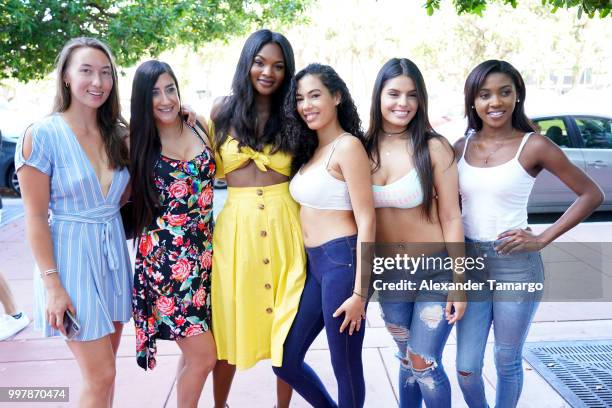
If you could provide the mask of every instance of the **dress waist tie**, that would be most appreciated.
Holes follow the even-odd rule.
[[[56,221],[76,223],[95,224],[102,226],[102,237],[103,255],[106,260],[112,275],[114,288],[118,295],[122,295],[121,286],[119,282],[119,261],[116,253],[113,249],[112,242],[112,225],[119,213],[119,208],[114,205],[103,205],[98,207],[74,213],[64,213],[52,212],[51,217],[52,222]],[[99,289],[101,288],[99,277],[106,277],[106,272],[104,267],[100,271],[99,264],[94,258],[91,245],[86,242],[87,252],[94,274],[94,279]]]

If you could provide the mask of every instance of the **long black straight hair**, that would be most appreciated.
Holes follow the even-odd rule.
[[[171,68],[167,63],[155,60],[150,60],[141,64],[136,71],[132,84],[130,130],[130,170],[135,234],[137,238],[143,230],[152,220],[159,205],[159,199],[154,180],[154,168],[161,152],[161,143],[153,112],[153,89],[159,77],[165,73],[169,74],[175,82],[178,96],[180,101],[180,92],[177,79]]]
[[[364,144],[364,137],[357,109],[346,84],[331,66],[316,63],[312,63],[297,73],[291,81],[289,92],[285,100],[284,111],[284,134],[290,139],[299,141],[292,165],[292,172],[294,173],[313,156],[318,144],[318,138],[316,132],[310,129],[302,119],[297,111],[297,89],[300,80],[307,75],[313,75],[317,77],[332,95],[340,94],[340,102],[336,107],[338,121],[343,130],[355,136]]]
[[[273,151],[279,150],[289,153],[293,153],[295,143],[281,136],[282,110],[282,105],[289,88],[290,82],[295,72],[295,66],[293,50],[287,38],[280,34],[263,28],[251,34],[246,41],[241,52],[232,83],[231,94],[224,99],[218,111],[212,118],[215,126],[214,144],[217,150],[224,143],[230,133],[238,142],[240,146],[247,146],[261,152],[265,145],[272,145]],[[272,95],[270,115],[263,129],[263,134],[259,135],[257,123],[256,92],[250,78],[250,71],[257,53],[266,45],[271,43],[277,44],[281,49],[283,55],[285,71],[282,83],[277,91]]]
[[[366,150],[373,164],[373,173],[380,168],[380,157],[379,144],[380,136],[383,132],[383,120],[381,108],[381,96],[383,88],[388,80],[402,75],[412,79],[415,85],[418,108],[414,117],[407,126],[407,131],[410,139],[408,143],[413,147],[413,162],[417,172],[423,192],[423,214],[431,221],[431,210],[433,205],[434,193],[433,172],[429,149],[429,139],[436,138],[448,146],[452,152],[453,151],[446,139],[434,131],[430,123],[428,115],[428,95],[423,77],[418,67],[410,60],[406,58],[392,58],[383,65],[377,76],[372,93],[369,128],[366,134]]]
[[[466,132],[470,130],[478,131],[482,129],[483,123],[473,106],[480,90],[485,82],[488,75],[495,73],[507,74],[513,82],[517,93],[517,100],[512,115],[512,127],[523,132],[536,132],[536,127],[527,116],[524,109],[524,104],[526,96],[526,89],[524,81],[519,71],[508,62],[500,60],[488,60],[479,64],[471,71],[466,80],[464,88],[465,103],[465,110],[468,121],[468,125]]]

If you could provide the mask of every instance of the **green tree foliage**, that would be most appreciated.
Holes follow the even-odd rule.
[[[12,77],[22,81],[42,78],[52,70],[57,53],[69,38],[81,36],[93,36],[106,41],[113,50],[119,64],[123,66],[132,65],[144,55],[155,56],[180,44],[196,48],[212,40],[226,40],[255,28],[270,24],[286,24],[300,18],[309,0],[116,0],[0,0],[0,79]]]
[[[608,16],[612,13],[612,2],[609,0],[541,0],[543,6],[550,8],[551,12],[555,12],[560,8],[578,8],[578,15],[587,14],[591,19],[598,12],[600,17],[604,18]],[[475,14],[481,16],[486,7],[492,0],[453,0],[453,2],[458,14]],[[433,15],[434,11],[439,9],[441,0],[427,0],[425,6],[429,15]],[[497,0],[497,1],[516,8],[517,4],[517,0]]]

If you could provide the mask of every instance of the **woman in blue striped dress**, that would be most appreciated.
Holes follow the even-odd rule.
[[[15,164],[22,190],[28,235],[38,268],[34,277],[35,301],[35,326],[43,330],[45,336],[67,335],[64,326],[65,313],[68,309],[80,323],[80,330],[66,342],[78,362],[83,378],[80,400],[80,406],[111,406],[115,373],[115,359],[123,325],[131,316],[131,266],[119,211],[121,197],[129,181],[125,123],[120,114],[116,69],[109,49],[100,41],[89,38],[77,38],[68,42],[59,55],[57,67],[57,91],[52,115],[33,125],[20,140],[16,149]]]

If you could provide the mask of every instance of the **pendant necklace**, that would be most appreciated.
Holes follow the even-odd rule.
[[[396,135],[400,135],[407,132],[407,128],[403,130],[398,132],[387,132],[383,130],[382,133],[387,137],[395,136]],[[386,156],[390,156],[391,155],[391,151],[388,150],[384,152]]]
[[[515,131],[512,131],[509,137],[504,137],[501,141],[497,140],[495,141],[496,147],[496,148],[487,155],[484,160],[484,164],[487,165],[489,160],[492,156],[494,154],[504,145],[507,139],[511,138],[511,137],[514,132]],[[483,148],[480,145],[480,143],[476,143],[476,147],[481,151],[485,153]]]

